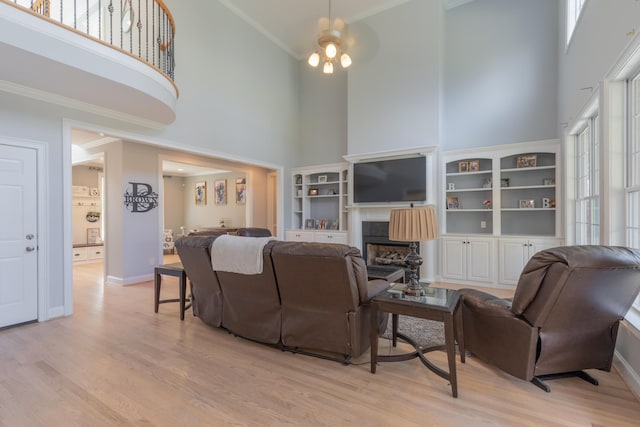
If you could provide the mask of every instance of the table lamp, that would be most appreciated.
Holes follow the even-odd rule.
[[[416,251],[416,242],[438,239],[438,229],[434,206],[426,206],[414,208],[412,203],[410,208],[391,209],[389,225],[389,239],[393,241],[400,241],[409,242],[410,253],[405,257],[404,261],[410,270],[409,282],[404,289],[404,293],[413,296],[421,296],[426,294],[419,282],[417,270],[423,262],[422,258]]]

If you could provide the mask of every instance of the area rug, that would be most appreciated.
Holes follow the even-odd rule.
[[[410,317],[401,315],[399,318],[398,331],[413,339],[422,346],[444,345],[444,327],[443,323],[424,319]],[[383,335],[383,337],[391,339],[392,324],[391,315],[389,315],[389,319],[386,331]]]

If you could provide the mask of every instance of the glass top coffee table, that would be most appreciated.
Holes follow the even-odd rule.
[[[418,357],[426,367],[439,376],[450,381],[453,397],[457,397],[457,383],[455,353],[455,316],[459,315],[458,310],[460,295],[456,290],[424,286],[426,296],[411,296],[403,293],[404,284],[396,284],[388,290],[374,297],[371,302],[371,372],[375,374],[377,362],[388,362],[409,360]],[[398,332],[398,315],[403,315],[443,322],[445,335],[445,345],[422,347],[413,339]],[[398,337],[413,346],[415,351],[408,353],[396,355],[378,355],[378,346],[377,321],[379,312],[387,312],[392,314],[392,344],[395,348]],[[426,358],[425,354],[435,350],[446,350],[449,372],[445,371]]]

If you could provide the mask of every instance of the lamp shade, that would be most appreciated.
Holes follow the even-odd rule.
[[[389,226],[389,239],[394,241],[417,242],[430,240],[434,240],[438,238],[438,227],[434,206],[423,206],[425,207],[393,209],[391,211]]]

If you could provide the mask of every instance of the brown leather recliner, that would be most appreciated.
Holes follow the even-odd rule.
[[[640,291],[640,251],[622,247],[596,246],[572,246],[555,248],[539,252],[526,264],[520,277],[513,300],[501,299],[487,293],[472,289],[462,289],[463,332],[461,349],[462,357],[465,349],[485,361],[516,377],[532,382],[548,392],[549,388],[542,380],[576,375],[597,385],[597,381],[581,370],[588,369],[610,370],[616,342],[618,326]]]
[[[191,283],[193,313],[210,326],[220,327],[222,318],[222,295],[217,276],[211,267],[211,255],[210,250],[212,242],[220,235],[226,233],[211,233],[204,235],[196,235],[178,238],[175,243],[180,259]]]
[[[273,248],[271,254],[275,270],[282,303],[282,329],[281,338],[284,346],[316,352],[320,351],[347,356],[359,356],[369,347],[370,313],[369,300],[388,287],[388,282],[381,280],[368,280],[365,263],[358,249],[347,245],[297,242],[279,242]],[[383,332],[386,325],[386,317],[381,316],[379,330]]]

